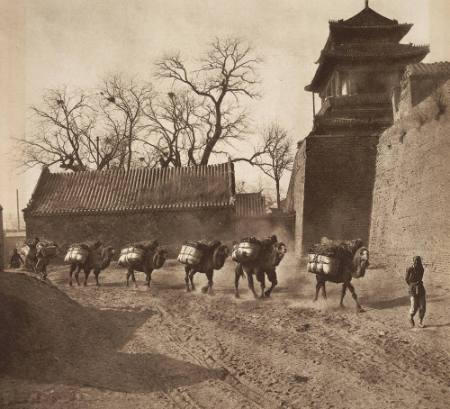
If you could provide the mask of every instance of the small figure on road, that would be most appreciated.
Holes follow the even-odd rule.
[[[416,255],[413,259],[413,265],[407,268],[405,279],[409,287],[409,292],[411,305],[410,310],[410,321],[411,327],[415,326],[414,318],[418,310],[419,313],[419,326],[423,329],[423,321],[426,310],[426,294],[423,282],[424,269],[422,263],[421,257]]]
[[[9,263],[10,268],[20,268],[21,264],[23,264],[23,260],[18,252],[17,248],[14,248],[10,261],[10,265]]]

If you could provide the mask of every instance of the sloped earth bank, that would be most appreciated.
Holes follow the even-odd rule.
[[[431,284],[427,276],[428,301],[427,328],[411,330],[407,325],[408,298],[401,275],[393,276],[379,270],[370,270],[364,279],[354,281],[366,313],[356,315],[352,298],[346,297],[346,310],[338,309],[340,287],[328,284],[328,302],[312,303],[314,279],[287,262],[280,270],[279,285],[270,300],[254,300],[241,279],[241,299],[235,299],[233,292],[233,265],[229,263],[215,275],[215,293],[212,297],[199,292],[185,293],[183,267],[170,261],[162,271],[154,272],[151,290],[145,289],[143,273],[138,273],[138,289],[124,287],[125,275],[123,270],[111,268],[100,276],[102,285],[98,290],[90,280],[88,287],[68,287],[67,267],[52,267],[48,284],[19,273],[0,273],[1,362],[0,407],[5,408],[249,408],[447,408],[450,401],[450,288]],[[197,274],[196,281],[198,288],[205,283],[205,277]]]

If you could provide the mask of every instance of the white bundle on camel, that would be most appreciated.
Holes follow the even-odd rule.
[[[207,248],[206,244],[199,241],[190,241],[183,244],[177,259],[181,263],[187,265],[191,265],[191,266],[200,264],[205,252]]]
[[[257,260],[260,254],[262,245],[259,240],[252,236],[252,237],[243,238],[241,241],[233,246],[232,255],[232,260],[241,263],[246,262],[253,261]]]
[[[71,264],[75,263],[84,264],[89,256],[89,254],[93,252],[99,248],[103,244],[99,241],[85,241],[87,242],[76,243],[71,245],[68,250],[63,261],[67,264]]]
[[[120,255],[118,262],[119,266],[127,267],[133,264],[137,264],[143,262],[146,255],[149,251],[155,251],[159,244],[158,241],[155,240],[151,241],[143,241],[131,244],[123,248]]]
[[[308,272],[316,274],[337,275],[341,273],[344,265],[350,263],[356,250],[362,246],[362,240],[342,241],[344,242],[329,240],[325,238],[322,239],[320,244],[316,244],[311,247],[308,252]]]
[[[52,241],[46,240],[42,240],[37,243],[36,247],[37,253],[40,253],[43,257],[50,258],[57,256],[57,251],[58,247],[56,243]]]

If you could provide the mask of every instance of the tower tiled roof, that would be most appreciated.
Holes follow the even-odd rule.
[[[313,79],[309,85],[304,88],[308,91],[315,92],[320,91],[338,62],[351,63],[358,61],[365,63],[375,60],[401,62],[405,65],[420,62],[429,52],[429,46],[417,46],[410,44],[399,44],[399,42],[412,26],[411,24],[400,24],[396,21],[383,16],[367,6],[361,12],[346,20],[331,21],[329,37],[317,63],[319,64]]]
[[[348,19],[339,21],[338,24],[350,26],[366,27],[381,26],[394,26],[399,24],[396,20],[392,20],[378,13],[369,7],[365,7],[363,10],[354,16]]]
[[[265,204],[265,198],[260,192],[255,193],[242,193],[236,194],[236,204],[235,202],[236,210],[236,215],[241,216],[261,216],[266,213]]]
[[[233,206],[234,200],[234,170],[232,162],[215,165],[175,168],[143,168],[133,169],[128,172],[121,169],[117,169],[102,171],[88,171],[73,173],[51,173],[48,169],[44,168],[31,199],[25,211],[31,215],[84,214],[107,212],[138,211],[152,210],[221,207]]]

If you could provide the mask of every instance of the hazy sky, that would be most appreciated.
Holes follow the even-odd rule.
[[[261,70],[263,97],[249,106],[256,128],[276,118],[296,140],[303,139],[311,129],[311,94],[303,90],[314,74],[316,61],[328,35],[328,20],[351,17],[364,7],[365,0],[190,0],[0,0],[0,65],[2,88],[0,99],[1,177],[0,202],[8,213],[15,213],[15,189],[19,188],[21,209],[26,206],[40,170],[17,175],[16,165],[11,159],[15,148],[11,138],[23,135],[27,129],[28,106],[37,103],[45,89],[65,84],[81,88],[94,86],[108,72],[121,71],[146,79],[151,79],[154,61],[167,52],[180,50],[184,56],[195,58],[215,36],[239,36],[251,42],[264,61]],[[432,51],[425,61],[450,60],[450,31],[448,23],[450,16],[450,1],[444,0],[370,0],[371,7],[387,17],[415,25],[403,42],[430,43]],[[255,184],[259,178],[256,171],[240,165],[237,169],[237,178],[242,180],[244,173]]]

